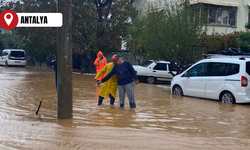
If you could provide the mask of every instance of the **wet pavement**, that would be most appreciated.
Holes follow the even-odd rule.
[[[250,143],[250,121],[249,117],[250,111],[250,104],[223,104],[217,101],[187,97],[174,96],[170,94],[169,84],[151,84],[141,83],[135,87],[137,109],[130,109],[127,96],[125,100],[125,107],[120,109],[119,105],[118,92],[116,101],[114,106],[110,106],[108,96],[104,101],[102,106],[97,106],[97,101],[101,87],[96,85],[93,80],[94,75],[73,73],[73,119],[67,120],[57,120],[57,96],[55,84],[54,72],[50,71],[39,71],[32,68],[0,67],[0,149],[20,149],[24,150],[31,149],[91,149],[106,149],[111,150],[132,149],[136,150],[155,149],[201,150],[218,149],[222,150],[235,149],[249,149]],[[41,100],[42,104],[38,115],[34,115]]]

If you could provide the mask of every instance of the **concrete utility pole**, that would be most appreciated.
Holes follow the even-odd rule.
[[[73,117],[72,114],[72,74],[73,70],[72,65],[72,28],[71,24],[72,20],[72,16],[71,12],[72,10],[71,6],[72,4],[72,0],[58,0],[57,5],[58,13],[62,13],[63,17],[63,23],[62,27],[58,28],[57,33],[57,86],[57,99],[58,103],[57,108],[57,118],[60,119],[70,119]]]

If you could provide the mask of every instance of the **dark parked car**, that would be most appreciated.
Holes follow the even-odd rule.
[[[72,59],[73,69],[82,69],[82,66],[80,58],[77,54],[73,53],[72,55]],[[57,63],[56,58],[52,60],[51,59],[50,67],[55,70],[56,68]]]

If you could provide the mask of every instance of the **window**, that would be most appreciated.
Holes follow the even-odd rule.
[[[177,71],[177,65],[174,63],[172,63],[167,66],[169,66],[169,70],[172,71]]]
[[[2,56],[4,56],[8,55],[8,52],[2,52]]]
[[[195,76],[204,76],[205,74],[208,63],[201,63],[203,64],[199,64],[195,66],[188,71],[188,73],[190,77]]]
[[[216,21],[216,9],[214,8],[210,8],[209,11],[209,23],[211,24],[215,24],[216,23],[215,19]]]
[[[250,74],[250,62],[246,62],[246,71],[248,74],[249,76]]]
[[[222,10],[222,24],[228,24],[228,20],[229,16],[228,10]]]
[[[228,63],[209,63],[208,68],[206,74],[208,76],[226,76],[227,72]]]
[[[216,10],[216,22],[217,24],[221,24],[222,20],[222,12],[221,8],[220,8]]]
[[[24,52],[18,51],[11,51],[11,56],[16,57],[24,57]]]
[[[229,64],[228,68],[228,72],[227,75],[231,75],[239,73],[239,66],[240,68],[239,64]]]
[[[248,23],[250,23],[250,8],[249,6],[248,13]]]
[[[154,62],[151,61],[147,61],[145,62],[140,66],[147,67]]]
[[[213,5],[208,5],[210,6],[205,6],[208,7],[209,21],[208,19],[209,23],[209,24],[224,25],[228,25],[235,26],[236,24],[236,14],[237,8],[235,7],[225,7]]]
[[[157,63],[157,65],[152,69],[159,70],[167,71],[167,64],[163,63]]]
[[[236,26],[236,7],[235,10],[229,10],[229,24],[232,26]]]

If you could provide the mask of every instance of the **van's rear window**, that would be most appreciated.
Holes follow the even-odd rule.
[[[11,51],[11,56],[14,57],[24,57],[24,52],[20,51]]]
[[[248,74],[249,76],[250,74],[250,62],[246,62],[246,71]]]

